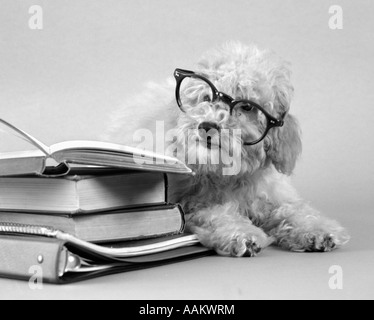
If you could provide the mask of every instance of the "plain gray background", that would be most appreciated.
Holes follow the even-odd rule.
[[[370,273],[374,266],[373,243],[373,192],[374,132],[372,124],[374,120],[374,91],[372,78],[374,74],[373,2],[369,0],[350,1],[346,0],[273,0],[269,1],[251,0],[108,0],[104,1],[82,0],[2,0],[0,6],[0,116],[25,130],[49,145],[66,140],[81,139],[95,140],[105,128],[110,114],[130,96],[141,91],[147,81],[162,81],[171,75],[176,67],[192,69],[195,62],[204,51],[229,40],[253,41],[264,47],[273,49],[293,64],[293,80],[296,92],[291,111],[299,118],[303,131],[304,152],[293,177],[294,182],[301,194],[317,208],[340,221],[351,230],[353,237],[351,245],[333,255],[294,255],[273,249],[263,259],[255,262],[211,258],[198,262],[190,262],[198,273],[218,265],[226,270],[227,278],[222,282],[226,289],[205,286],[205,291],[199,291],[204,298],[253,298],[257,295],[263,297],[327,297],[331,298],[374,297],[373,277]],[[171,290],[158,295],[147,287],[141,287],[133,297],[176,297],[179,270],[161,269],[122,276],[137,287],[136,277],[154,279],[163,270],[176,274],[157,280]],[[352,285],[336,296],[326,289],[329,264],[347,264],[346,275]],[[28,25],[30,5],[41,4],[44,14],[44,30],[30,30]],[[344,12],[344,30],[330,30],[329,25],[329,9],[331,5],[340,5]],[[24,143],[0,133],[0,151],[26,148]],[[273,264],[283,273],[273,275],[280,283],[281,288],[274,288],[275,278],[256,276],[256,271],[271,269]],[[118,287],[114,289],[103,280],[98,280],[102,285],[100,290],[123,293],[125,298],[132,297]],[[193,277],[185,285],[192,294],[204,277]],[[8,291],[28,298],[27,291],[12,289],[14,282],[5,281]],[[245,286],[246,282],[241,280],[241,274],[254,277],[257,287]],[[63,297],[67,290],[52,288],[55,297]],[[306,268],[297,278],[294,268],[298,263]],[[325,289],[319,292],[318,279],[322,280]],[[244,269],[250,266],[254,268],[251,274]],[[37,297],[50,296],[47,290]],[[95,293],[90,282],[88,292]],[[241,290],[232,289],[240,282]],[[85,286],[82,287],[81,297],[85,295]],[[303,281],[304,274],[308,274],[308,281]],[[285,291],[284,287],[295,283]],[[235,274],[231,282],[231,271]],[[28,285],[16,284],[22,288]]]

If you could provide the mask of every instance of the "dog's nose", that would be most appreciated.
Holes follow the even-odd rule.
[[[208,133],[209,131],[213,129],[218,131],[219,133],[221,129],[219,125],[213,122],[203,122],[199,125],[198,129],[201,130],[203,130]]]

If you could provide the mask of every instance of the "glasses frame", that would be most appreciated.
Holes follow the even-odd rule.
[[[257,140],[252,142],[247,142],[243,145],[254,145],[262,141],[267,135],[270,130],[275,127],[282,127],[284,124],[284,120],[288,112],[285,112],[281,117],[281,119],[278,119],[271,115],[262,107],[256,103],[250,100],[237,100],[228,95],[224,93],[219,91],[213,84],[210,80],[203,76],[192,71],[181,69],[175,69],[174,75],[177,84],[176,87],[176,98],[178,105],[182,112],[186,112],[183,108],[183,106],[180,95],[180,91],[181,85],[184,79],[189,77],[203,80],[209,85],[212,90],[213,94],[213,98],[212,102],[221,101],[227,104],[230,108],[230,115],[232,116],[234,108],[240,103],[248,103],[259,110],[264,114],[267,119],[267,127],[262,137]]]

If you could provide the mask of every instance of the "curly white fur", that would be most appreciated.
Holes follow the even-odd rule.
[[[252,146],[241,146],[240,170],[236,175],[223,175],[222,170],[225,166],[222,160],[210,161],[206,164],[199,163],[190,165],[196,173],[195,177],[174,177],[171,188],[173,201],[181,203],[185,209],[188,230],[197,234],[204,245],[224,255],[239,256],[255,256],[263,248],[273,243],[294,251],[330,251],[346,243],[350,238],[339,224],[322,216],[301,199],[291,185],[288,177],[293,172],[297,159],[301,152],[300,128],[295,117],[288,113],[293,95],[293,87],[290,80],[290,65],[270,51],[260,49],[255,45],[246,46],[236,42],[231,42],[204,55],[194,71],[210,79],[219,90],[237,99],[249,99],[264,107],[268,112],[278,118],[287,111],[284,127],[271,129],[264,141]],[[224,102],[191,101],[192,106],[185,114],[179,110],[174,97],[175,82],[171,78],[163,84],[149,84],[145,92],[125,105],[115,114],[104,139],[114,142],[133,144],[132,137],[136,129],[147,128],[155,132],[157,120],[165,121],[165,130],[175,129],[178,138],[171,142],[166,143],[165,147],[168,151],[186,148],[185,155],[193,152],[200,156],[207,147],[203,140],[196,144],[197,135],[190,129],[197,129],[200,123],[207,121],[216,123],[223,129],[241,129],[243,140],[250,135],[252,128],[244,113],[231,117]],[[229,155],[229,143],[222,138],[222,157]]]

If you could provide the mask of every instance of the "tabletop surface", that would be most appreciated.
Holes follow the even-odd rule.
[[[374,220],[369,214],[364,214],[350,224],[351,242],[344,248],[331,253],[294,253],[271,247],[265,250],[257,258],[230,258],[215,256],[177,263],[160,267],[109,276],[75,284],[61,286],[44,284],[42,290],[31,290],[27,282],[0,279],[0,299],[188,299],[298,299],[374,299],[374,248],[371,229],[374,225]],[[343,273],[343,288],[334,290],[330,286],[334,271],[331,266],[340,266]]]

